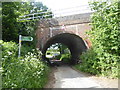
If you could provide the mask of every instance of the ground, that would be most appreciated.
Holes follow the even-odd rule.
[[[116,79],[110,79],[103,77],[99,77],[95,76],[85,73],[79,71],[75,69],[70,66],[66,65],[64,65],[60,66],[52,67],[52,70],[49,77],[49,81],[47,85],[46,84],[45,88],[118,88],[118,80]]]

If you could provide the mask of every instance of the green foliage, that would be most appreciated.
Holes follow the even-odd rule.
[[[6,41],[13,41],[18,42],[18,35],[20,34],[24,36],[32,36],[34,38],[34,42],[28,42],[30,43],[25,42],[29,45],[30,44],[35,46],[36,40],[35,35],[35,31],[37,27],[36,24],[39,19],[38,19],[32,20],[34,19],[28,20],[24,20],[20,21],[18,20],[22,18],[19,16],[23,16],[26,15],[25,18],[28,18],[33,17],[33,15],[32,15],[28,17],[27,16],[27,14],[39,13],[44,11],[48,11],[48,8],[45,6],[40,2],[2,2],[2,28],[3,40]],[[38,16],[44,16],[45,14],[37,14],[39,15],[35,15],[35,17]],[[46,15],[51,14],[51,11],[47,13],[46,14]],[[51,17],[53,16],[48,16]],[[46,18],[48,18],[47,16]]]
[[[120,36],[119,38],[120,34],[118,24],[120,20],[118,19],[118,15],[120,11],[119,12],[118,6],[118,2],[99,2],[94,2],[90,4],[91,8],[97,12],[95,12],[93,13],[91,19],[92,30],[86,33],[88,33],[92,42],[92,48],[87,51],[87,52],[82,54],[81,58],[83,62],[82,64],[75,66],[78,68],[82,70],[83,71],[89,72],[93,74],[97,74],[99,75],[106,76],[114,78],[118,77],[118,64],[120,59],[119,54],[120,56]]]
[[[60,43],[56,43],[56,44],[51,45],[49,49],[46,51],[46,56],[48,53],[51,57],[52,55],[52,59],[56,59],[62,61],[66,61],[67,63],[70,59],[71,58],[71,54],[70,51],[66,45]]]
[[[0,41],[0,45],[2,52],[2,67],[6,67],[9,65],[5,63],[10,63],[13,59],[11,58],[16,58],[17,57],[18,45],[13,42],[3,42],[1,39]]]
[[[39,50],[35,49],[34,49],[30,52],[29,52],[23,57],[17,58],[17,53],[15,52],[19,51],[17,49],[18,45],[17,47],[16,43],[10,42],[6,42],[0,41],[0,46],[2,46],[3,55],[2,56],[2,70],[3,68],[2,77],[2,81],[3,79],[2,83],[3,88],[43,88],[47,81],[49,70],[48,66],[44,63],[41,60],[41,52]]]
[[[28,45],[24,45],[27,43],[25,41],[24,44],[21,45],[21,56],[24,57],[28,52],[32,52],[33,47]],[[28,44],[29,44],[29,43],[28,42]]]
[[[62,54],[60,58],[60,60],[70,59],[71,55],[68,53],[64,53],[66,54]]]
[[[99,48],[100,47],[104,49],[105,50],[107,50],[104,52],[108,52],[108,53],[120,55],[120,48],[119,50],[120,46],[119,47],[120,38],[119,40],[120,33],[118,29],[119,29],[118,24],[120,20],[118,19],[118,15],[120,11],[119,12],[118,6],[118,2],[111,3],[109,6],[107,2],[100,3],[100,4],[96,2],[95,2],[91,5],[97,4],[94,6],[95,11],[97,9],[97,11],[93,14],[91,20],[92,18],[92,22],[91,24],[93,27],[91,31],[89,33],[90,37],[91,35],[91,40],[93,44],[93,46],[98,46],[95,48]],[[96,7],[99,6],[98,8],[99,9],[95,8]]]
[[[95,75],[99,75],[106,76],[110,78],[114,78],[118,77],[118,64],[119,56],[114,56],[110,54],[106,53],[104,53],[104,52],[100,54],[101,53],[95,52],[97,51],[93,49],[95,48],[92,48],[88,50],[89,51],[83,53],[80,58],[82,59],[82,63],[75,66],[76,68],[83,71],[88,72]]]
[[[19,13],[16,11],[18,11],[20,7],[19,8],[20,4],[19,2],[2,2],[2,32],[3,36],[2,34],[4,41],[16,40],[15,41],[19,39],[17,39],[18,37],[18,31],[19,27],[17,27],[17,18],[19,17]]]

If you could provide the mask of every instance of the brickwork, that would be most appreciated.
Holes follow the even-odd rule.
[[[55,18],[49,19],[40,20],[38,23],[38,27],[36,33],[37,39],[37,43],[36,47],[42,49],[42,48],[46,42],[47,40],[56,35],[62,33],[71,33],[79,36],[82,37],[83,40],[86,41],[86,42],[89,48],[91,45],[90,41],[88,37],[90,37],[85,34],[86,31],[91,29],[91,28],[90,24],[89,26],[90,18],[91,13],[87,13],[85,14],[81,14],[68,16]]]

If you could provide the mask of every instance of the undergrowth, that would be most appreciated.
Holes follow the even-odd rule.
[[[91,17],[91,21],[92,29],[87,32],[87,33],[90,37],[90,39],[92,43],[92,48],[88,50],[89,51],[83,53],[80,57],[81,61],[82,59],[82,64],[76,65],[75,67],[80,70],[91,73],[92,74],[105,76],[111,78],[118,78],[118,65],[120,62],[120,41],[119,37],[120,35],[118,23],[119,23],[120,19],[118,19],[119,10],[118,7],[118,2],[112,2],[105,1],[107,2],[93,2],[90,4],[91,8],[91,9],[95,11],[92,15]]]
[[[2,73],[2,87],[5,88],[43,88],[46,83],[47,83],[48,75],[48,74],[50,70],[48,66],[43,62],[41,60],[41,52],[39,50],[35,49],[34,49],[30,52],[26,53],[26,55],[24,55],[19,58],[18,57],[18,45],[16,43],[12,42],[6,42],[0,41],[0,45],[2,48],[2,68],[3,72]]]

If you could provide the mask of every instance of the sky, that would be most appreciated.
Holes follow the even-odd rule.
[[[88,0],[36,0],[36,2],[43,2],[43,4],[54,10],[59,9],[67,8],[72,7],[83,5],[88,5]]]
[[[88,12],[91,10],[87,8],[89,7],[87,7],[88,5],[88,1],[90,0],[36,0],[36,2],[41,2],[49,8],[50,8],[53,13],[57,16],[63,16],[68,15],[81,13]]]

